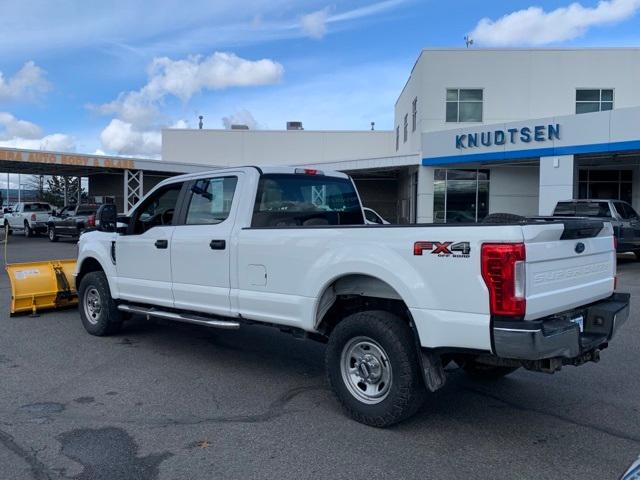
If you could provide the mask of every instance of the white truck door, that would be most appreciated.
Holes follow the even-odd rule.
[[[116,240],[116,261],[117,279],[121,298],[126,300],[162,306],[173,307],[173,298],[171,288],[171,258],[170,244],[175,229],[174,218],[183,183],[175,183],[160,188],[138,205],[131,217],[127,234],[119,235]]]
[[[187,185],[183,210],[171,242],[171,263],[174,301],[176,308],[229,316],[231,310],[230,305],[230,242],[240,195],[240,186],[239,177],[243,174],[238,173],[195,180]]]

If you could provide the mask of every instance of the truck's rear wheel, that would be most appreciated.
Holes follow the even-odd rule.
[[[27,239],[28,238],[33,236],[33,232],[27,221],[25,221],[24,224],[24,235]]]
[[[13,233],[11,229],[8,221],[6,221],[4,222],[4,226],[6,234],[7,235],[11,235]]]
[[[91,334],[97,336],[105,336],[115,333],[121,329],[123,317],[117,308],[117,304],[111,296],[107,279],[105,275],[102,271],[95,271],[87,274],[82,278],[78,294],[79,296],[79,309],[81,320],[86,331]]]
[[[473,360],[469,360],[463,364],[463,370],[470,376],[479,380],[496,380],[512,373],[520,368],[518,367],[497,366],[480,363]]]
[[[331,333],[326,352],[326,368],[329,381],[336,396],[350,416],[361,423],[378,427],[385,427],[404,420],[416,412],[422,404],[426,396],[413,335],[407,323],[393,314],[383,311],[367,311],[353,314],[341,321]]]

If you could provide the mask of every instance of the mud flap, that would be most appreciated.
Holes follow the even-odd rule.
[[[438,390],[444,386],[446,380],[446,376],[442,364],[440,356],[433,353],[427,350],[421,349],[421,364],[425,386],[429,391],[434,392]]]

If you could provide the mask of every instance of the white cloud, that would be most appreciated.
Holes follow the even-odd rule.
[[[175,60],[166,57],[154,58],[148,69],[148,81],[141,89],[122,93],[114,101],[100,105],[88,105],[88,108],[101,114],[116,116],[100,135],[103,150],[129,155],[159,155],[161,147],[161,136],[160,129],[170,124],[161,113],[161,107],[167,97],[175,97],[185,102],[204,90],[218,90],[234,87],[244,87],[274,84],[281,80],[284,70],[281,64],[269,59],[248,60],[231,53],[216,52],[208,57],[198,56],[190,56],[185,59]],[[187,123],[182,119],[169,128],[187,128]]]
[[[482,18],[470,34],[474,41],[483,46],[544,45],[574,39],[584,34],[589,28],[598,26],[615,24],[631,17],[640,9],[640,0],[602,0],[593,8],[585,7],[578,2],[547,12],[539,7],[531,7],[508,14],[494,21],[488,18]]]
[[[326,23],[329,15],[328,9],[327,8],[301,16],[300,25],[303,32],[310,37],[316,39],[320,39],[325,36],[327,29]]]
[[[0,30],[4,38],[20,40],[12,42],[0,42],[0,58],[23,58],[36,52],[40,54],[51,50],[69,52],[76,50],[97,47],[116,56],[131,58],[131,53],[139,54],[143,58],[169,54],[178,55],[215,48],[221,49],[274,40],[308,36],[300,27],[300,14],[320,9],[323,5],[334,4],[338,6],[369,3],[367,5],[339,11],[327,23],[340,22],[346,26],[366,17],[384,19],[384,13],[413,0],[393,0],[334,2],[318,0],[250,0],[239,2],[235,0],[190,0],[186,9],[184,0],[163,0],[161,9],[154,0],[91,2],[90,8],[78,8],[74,2],[52,2],[48,0],[3,1],[0,19]]]
[[[161,134],[159,130],[144,130],[138,129],[130,123],[117,119],[112,119],[108,126],[101,133],[100,138],[103,148],[107,151],[115,152],[122,155],[130,155],[134,156],[141,155],[156,157],[161,149]]]
[[[0,112],[0,127],[3,127],[0,131],[0,140],[8,140],[13,138],[36,139],[42,137],[42,132],[40,127],[30,122],[24,120],[20,120],[8,112]]]
[[[37,125],[25,120],[19,120],[13,115],[7,112],[0,112],[0,147],[19,148],[38,150],[67,151],[75,151],[75,142],[74,138],[66,134],[56,133],[44,136],[42,134],[42,129]]]
[[[230,129],[232,125],[246,125],[252,130],[259,129],[260,126],[253,116],[247,109],[242,109],[237,111],[231,115],[222,117],[222,122],[225,129]]]
[[[172,60],[166,57],[155,58],[149,68],[149,83],[140,91],[144,96],[154,99],[160,98],[166,95],[173,95],[187,102],[193,95],[204,90],[218,90],[233,87],[242,87],[274,84],[280,81],[285,70],[282,65],[269,59],[264,59],[253,61],[242,58],[232,53],[216,52],[209,57],[191,56],[182,60]]]
[[[16,100],[25,99],[32,100],[40,96],[50,90],[51,86],[45,77],[47,73],[32,61],[28,61],[23,66],[13,77],[5,79],[4,75],[0,71],[0,100]]]

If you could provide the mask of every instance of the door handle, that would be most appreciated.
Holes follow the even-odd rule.
[[[211,240],[210,244],[209,245],[212,250],[224,250],[226,247],[226,241],[224,240]]]
[[[160,249],[164,249],[168,248],[168,240],[156,240],[155,245],[156,248]]]

